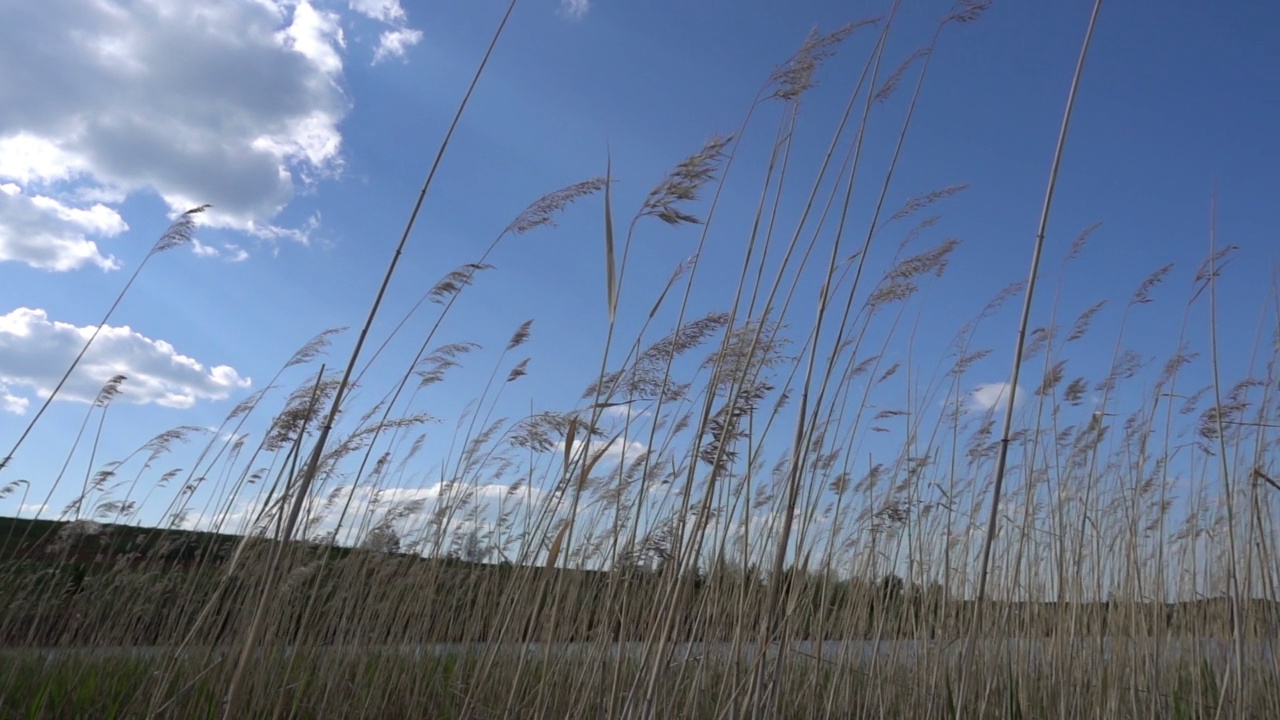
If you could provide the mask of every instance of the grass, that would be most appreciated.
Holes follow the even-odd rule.
[[[258,699],[257,712],[304,718],[339,717],[505,717],[601,717],[617,704],[608,684],[616,667],[624,677],[642,671],[634,660],[590,657],[522,658],[516,650],[505,654],[488,668],[505,682],[487,681],[479,658],[466,654],[425,656],[367,649],[355,653],[312,648],[283,652],[266,652],[253,658],[246,694]],[[782,716],[801,717],[826,704],[838,718],[867,711],[876,716],[903,717],[947,716],[964,708],[964,714],[982,717],[1041,717],[1057,715],[1063,708],[1073,715],[1106,716],[1205,717],[1219,711],[1215,671],[1208,666],[1170,671],[1140,688],[1106,687],[1093,673],[1063,674],[1046,667],[1013,671],[1010,661],[984,679],[984,688],[964,698],[956,695],[945,682],[935,688],[877,677],[867,670],[846,673],[806,655],[783,664],[784,681],[805,687],[810,695],[796,694],[781,700]],[[31,693],[10,693],[0,707],[4,717],[135,717],[145,714],[146,692],[160,674],[177,671],[186,682],[170,694],[160,713],[169,717],[217,717],[221,712],[227,674],[218,670],[232,658],[196,652],[180,659],[157,657],[63,656],[55,663],[38,656],[0,657],[0,666],[13,687],[32,689]],[[662,717],[719,716],[730,701],[724,690],[742,676],[742,667],[723,657],[699,661],[694,669],[676,665],[663,673],[664,688],[654,712]],[[1275,675],[1253,670],[1247,681],[1261,687],[1276,685]],[[1243,717],[1268,717],[1260,711],[1241,713]]]
[[[961,183],[892,203],[894,173],[933,59],[980,17],[986,4],[966,1],[943,19],[924,50],[896,61],[886,55],[897,3],[883,17],[812,36],[766,81],[734,134],[714,137],[662,177],[629,216],[607,157],[603,174],[546,194],[513,220],[474,261],[446,273],[368,350],[386,322],[383,297],[449,144],[447,133],[344,366],[320,364],[341,331],[323,330],[213,432],[175,427],[103,466],[97,440],[125,378],[113,379],[87,411],[60,475],[36,486],[79,490],[57,520],[4,520],[0,534],[0,717],[365,717],[746,718],[750,717],[1265,718],[1280,716],[1280,587],[1277,580],[1277,347],[1260,336],[1242,378],[1225,375],[1216,287],[1236,249],[1206,237],[1207,256],[1180,298],[1165,292],[1177,269],[1158,267],[1131,295],[1098,299],[1066,324],[1071,286],[1097,226],[1082,231],[1060,263],[1048,321],[1032,327],[1051,199],[1044,205],[1028,283],[998,288],[946,344],[916,332],[960,242],[933,237],[946,226],[939,209],[964,197]],[[564,212],[600,212],[604,264],[595,315],[609,320],[597,367],[576,402],[513,412],[507,389],[532,374],[524,346],[538,325],[520,324],[485,369],[447,443],[426,439],[436,391],[484,352],[472,339],[445,338],[445,320],[513,237],[550,232]],[[825,62],[858,46],[867,52],[823,157],[803,158],[795,141],[811,127],[801,109]],[[643,240],[664,232],[696,238],[695,252],[660,286],[633,274]],[[973,404],[973,379],[1013,328],[1015,402]],[[1134,350],[1128,329],[1155,311],[1182,321],[1162,360]],[[719,227],[734,220],[746,228],[733,265],[708,266]],[[902,106],[883,168],[870,160],[871,123]],[[426,334],[410,357],[387,352],[413,320],[429,314]],[[183,216],[146,258],[189,240],[192,214]],[[180,444],[202,437],[186,470],[158,471]],[[759,198],[747,218],[724,218],[727,196]],[[33,484],[0,475],[0,494],[25,502]],[[1119,306],[1114,338],[1096,339],[1094,321]],[[71,467],[81,442],[90,443],[88,468]],[[163,518],[158,528],[140,527],[140,515]],[[1070,94],[1089,88],[1079,67]],[[1024,312],[1006,319],[1016,297]]]

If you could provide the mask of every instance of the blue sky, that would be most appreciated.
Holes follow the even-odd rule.
[[[154,258],[109,324],[129,328],[98,359],[135,379],[112,407],[96,462],[121,457],[157,433],[178,424],[216,426],[238,400],[262,385],[300,344],[327,327],[359,326],[435,150],[506,2],[217,0],[198,12],[155,0],[104,3],[58,0],[0,8],[0,331],[0,440],[9,447],[77,348],[54,323],[93,326],[176,211],[205,201],[214,205],[192,246]],[[1173,350],[1194,268],[1207,253],[1210,192],[1218,188],[1218,241],[1242,246],[1222,282],[1224,364],[1233,378],[1245,373],[1260,321],[1274,323],[1272,274],[1280,257],[1270,210],[1280,178],[1280,136],[1276,132],[1279,5],[1264,2],[1221,4],[1174,2],[1155,7],[1116,3],[1104,6],[1083,81],[1046,243],[1046,287],[1053,288],[1060,259],[1082,228],[1103,223],[1063,286],[1064,321],[1103,297],[1113,300],[1083,361],[1090,370],[1108,362],[1120,307],[1145,276],[1168,261],[1178,268],[1128,330],[1125,343],[1162,360]],[[672,166],[714,134],[734,132],[768,74],[797,48],[809,31],[884,13],[888,5],[812,0],[792,2],[522,0],[446,155],[372,337],[375,346],[411,304],[446,272],[476,257],[521,210],[545,192],[614,170],[614,213],[625,219]],[[946,275],[907,316],[918,327],[914,360],[931,372],[950,338],[997,290],[1025,275],[1056,134],[1091,4],[997,2],[979,23],[947,29],[938,45],[887,202],[894,209],[913,196],[962,182],[970,188],[944,203],[937,236],[961,239]],[[606,323],[600,197],[572,206],[557,227],[506,240],[443,326],[441,340],[483,343],[487,355],[433,399],[431,409],[450,422],[482,386],[502,345],[521,322],[533,318],[530,376],[503,391],[514,411],[571,407],[598,367]],[[711,234],[697,297],[702,308],[724,308],[730,298],[775,121],[770,115],[745,135]],[[795,146],[793,196],[807,187],[876,35],[863,28],[819,72],[819,86],[806,97]],[[673,268],[695,250],[699,230],[641,223],[620,309],[619,336],[630,339]],[[58,400],[0,479],[29,478],[34,498],[60,466],[87,405]],[[888,69],[926,42],[949,2],[903,2],[885,56]],[[871,117],[866,162],[876,188],[916,77],[909,73],[901,89]],[[368,385],[379,397],[415,348],[431,319],[420,315]],[[1016,312],[988,331],[995,351],[971,384],[1005,379]],[[71,384],[83,399],[106,379],[83,371]],[[808,320],[816,284],[803,287],[793,323]],[[344,362],[355,333],[338,337],[329,363]],[[13,495],[0,501],[0,513],[18,510]],[[84,476],[84,450],[71,465]],[[1203,339],[1203,305],[1194,334]]]

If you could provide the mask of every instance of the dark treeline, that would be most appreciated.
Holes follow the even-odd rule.
[[[644,641],[657,605],[672,607],[672,638],[683,641],[733,642],[743,628],[765,624],[769,580],[752,570],[723,563],[673,584],[670,570],[647,568],[612,571],[585,571],[467,562],[455,556],[437,559],[295,543],[283,556],[284,578],[273,600],[277,641],[293,644],[410,644],[505,641]],[[199,645],[231,642],[249,621],[275,544],[262,539],[246,542],[236,567],[227,572],[241,538],[215,534],[108,526],[84,534],[65,524],[4,520],[0,530],[0,640],[5,646],[166,645],[187,640]],[[974,611],[972,602],[947,598],[940,585],[919,586],[892,575],[876,579],[842,578],[792,570],[783,583],[787,601],[783,616],[792,640],[953,639],[966,633]],[[1182,603],[1087,602],[991,602],[984,612],[985,622],[1018,637],[1230,634],[1231,605],[1221,598]],[[1280,605],[1255,599],[1243,609],[1247,636],[1274,637],[1280,628]],[[520,597],[510,597],[511,588],[528,588]],[[122,607],[133,613],[128,622],[121,622]]]

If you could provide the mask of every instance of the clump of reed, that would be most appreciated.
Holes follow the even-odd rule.
[[[940,208],[963,199],[963,183],[900,198],[892,182],[933,57],[962,25],[979,20],[986,3],[961,2],[924,47],[894,65],[886,44],[897,13],[813,35],[768,79],[735,132],[712,137],[638,198],[628,218],[612,170],[545,195],[516,216],[473,261],[443,274],[367,353],[397,261],[393,259],[343,367],[322,363],[343,330],[323,330],[216,428],[174,427],[100,467],[96,439],[81,480],[67,466],[47,490],[78,479],[79,495],[53,520],[8,520],[0,538],[0,715],[16,717],[477,717],[636,718],[859,717],[1268,718],[1280,715],[1276,527],[1277,346],[1260,340],[1241,379],[1224,376],[1219,343],[1193,323],[1219,317],[1216,287],[1236,249],[1207,238],[1207,258],[1175,296],[1180,267],[1156,268],[1123,303],[1095,298],[1075,311],[1077,273],[1100,226],[1087,227],[1062,255],[1049,314],[1032,312],[1042,257],[1052,257],[1045,203],[1029,281],[997,288],[946,343],[914,329],[963,243],[947,236]],[[596,212],[603,220],[604,280],[595,311],[609,322],[598,362],[578,398],[527,410],[508,398],[537,377],[537,319],[507,330],[458,417],[439,417],[439,391],[484,353],[482,338],[447,338],[445,319],[501,267],[505,242],[551,231],[563,213]],[[867,47],[825,154],[805,160],[796,143],[823,64]],[[627,271],[648,238],[666,233],[690,243],[688,258],[657,286]],[[1128,332],[1159,304],[1181,308],[1182,322],[1160,360],[1134,348]],[[869,167],[870,120],[901,110],[887,166]],[[1018,327],[1013,379],[974,391],[977,381],[1007,372],[986,342]],[[129,381],[109,381],[72,435],[72,454]],[[748,175],[758,202],[741,224],[722,214],[738,173]],[[398,359],[385,351],[429,314],[415,353]],[[34,484],[1,476],[0,494],[24,497]],[[189,237],[192,211],[152,251]],[[763,152],[743,147],[768,118]],[[723,225],[747,228],[726,253]],[[393,257],[398,259],[423,203],[419,200]],[[421,195],[426,197],[449,141],[446,136]],[[1094,325],[1106,318],[1115,336],[1098,341]],[[180,452],[187,470],[163,468]]]

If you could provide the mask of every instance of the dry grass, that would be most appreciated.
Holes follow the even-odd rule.
[[[963,200],[961,183],[896,202],[892,178],[933,60],[986,6],[968,1],[942,20],[925,49],[898,60],[886,56],[896,13],[812,37],[766,81],[734,134],[714,137],[658,181],[628,217],[611,171],[535,200],[477,257],[429,288],[370,354],[364,352],[395,269],[394,259],[344,367],[317,366],[341,332],[326,330],[288,359],[265,389],[242,401],[215,432],[183,427],[160,434],[120,461],[64,471],[48,482],[50,497],[66,480],[80,492],[56,522],[8,522],[0,539],[0,717],[850,718],[854,717],[1265,718],[1280,717],[1280,581],[1277,577],[1277,343],[1260,337],[1245,377],[1226,377],[1216,336],[1199,352],[1190,343],[1223,312],[1215,288],[1234,249],[1212,246],[1181,298],[1165,296],[1179,269],[1158,268],[1125,301],[1091,300],[1067,329],[1058,326],[1094,225],[1064,252],[1048,319],[1034,327],[1032,283],[1000,289],[944,347],[916,331],[962,242],[947,237],[940,207]],[[458,417],[437,418],[432,394],[484,352],[472,338],[442,339],[444,318],[475,292],[475,274],[500,271],[504,240],[553,230],[563,212],[601,213],[606,277],[595,313],[610,320],[598,367],[575,404],[512,411],[507,388],[537,380],[537,364],[522,356],[541,319],[512,329]],[[808,129],[800,106],[827,62],[860,42],[868,53],[823,157],[802,159],[794,139]],[[977,368],[991,373],[987,337],[1008,338],[1007,304],[1026,291],[1016,354],[1017,403],[973,405]],[[661,287],[628,275],[628,261],[663,232],[697,237],[692,254]],[[1182,324],[1161,362],[1133,350],[1126,331],[1153,311],[1182,303]],[[864,158],[871,119],[902,110],[885,167]],[[750,217],[724,219],[721,198],[740,173],[759,183]],[[104,425],[123,378],[105,387],[72,437],[73,450]],[[411,320],[431,312],[428,332],[411,358],[384,354]],[[734,220],[749,230],[726,266],[715,229]],[[188,471],[162,470],[169,456],[195,440]],[[32,486],[0,475],[0,494],[22,499]],[[163,519],[157,529],[136,526],[142,514]],[[1100,321],[1116,335],[1099,341]]]

